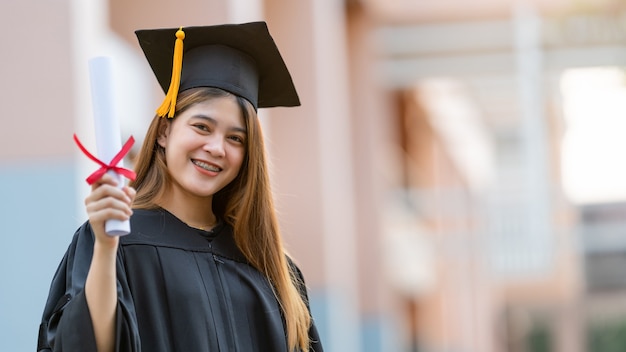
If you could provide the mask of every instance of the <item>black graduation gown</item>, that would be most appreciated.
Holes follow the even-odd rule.
[[[164,209],[151,210],[135,210],[131,220],[131,234],[121,237],[117,258],[117,284],[118,298],[116,320],[116,351],[124,352],[221,351],[235,352],[262,351],[287,351],[284,323],[280,307],[265,276],[248,264],[236,246],[229,225],[218,225],[211,233],[193,229]],[[53,279],[40,327],[37,351],[97,351],[91,319],[83,290],[93,251],[94,238],[87,221],[77,231]],[[312,342],[312,351],[323,351],[316,328],[313,324],[309,332]],[[307,303],[306,290],[303,285],[301,292]]]

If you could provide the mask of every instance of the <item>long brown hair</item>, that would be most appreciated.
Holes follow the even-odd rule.
[[[280,234],[273,203],[262,133],[256,112],[250,103],[244,99],[235,95],[241,111],[247,131],[246,153],[240,172],[232,182],[213,196],[212,208],[215,215],[232,226],[235,240],[239,248],[250,263],[269,279],[285,316],[288,347],[291,351],[297,347],[308,352],[309,346],[308,330],[311,323],[310,315],[305,302],[298,289],[302,284],[288,262]],[[155,116],[148,130],[135,164],[136,178],[130,185],[138,191],[133,206],[137,208],[150,209],[156,208],[170,180],[165,161],[164,149],[157,144],[157,138],[163,129],[171,120]],[[220,89],[203,87],[190,89],[180,93],[177,100],[175,116],[197,103],[231,94]]]

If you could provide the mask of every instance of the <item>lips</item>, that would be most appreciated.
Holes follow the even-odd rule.
[[[194,159],[191,160],[193,164],[205,170],[212,172],[218,172],[222,171],[222,168],[219,167],[213,164],[212,164],[202,161]]]

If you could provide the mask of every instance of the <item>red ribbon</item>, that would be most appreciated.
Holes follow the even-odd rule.
[[[89,158],[100,165],[101,167],[90,175],[86,180],[89,186],[98,180],[107,172],[111,170],[131,180],[135,179],[136,175],[134,171],[124,168],[116,166],[130,150],[134,142],[134,138],[131,136],[123,146],[121,150],[116,154],[109,164],[103,162],[91,154],[81,143],[75,133],[74,135],[74,141],[82,152]]]

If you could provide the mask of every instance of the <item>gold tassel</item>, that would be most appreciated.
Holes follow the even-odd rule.
[[[161,105],[157,110],[157,115],[164,118],[167,114],[168,119],[174,117],[175,110],[181,75],[182,68],[183,46],[183,41],[185,37],[182,27],[176,32],[176,38],[174,50],[172,75],[169,89]]]

